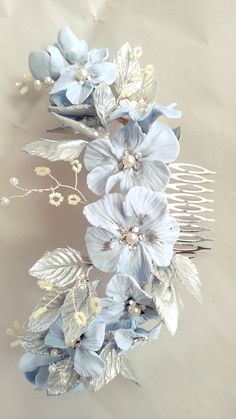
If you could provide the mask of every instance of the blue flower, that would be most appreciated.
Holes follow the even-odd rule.
[[[92,50],[88,52],[88,48],[86,42],[72,38],[67,42],[60,40],[62,47],[62,52],[66,58],[71,64],[61,70],[60,76],[52,88],[50,94],[52,95],[57,94],[62,92],[70,103],[74,105],[78,105],[84,103],[91,94],[95,86],[101,82],[106,82],[108,85],[114,82],[116,75],[114,64],[107,62],[109,54],[107,48]]]
[[[147,135],[143,133],[137,123],[130,121],[127,125],[120,129],[111,141],[104,139],[98,139],[93,141],[87,146],[84,159],[85,165],[90,172],[87,178],[88,187],[96,194],[103,195],[110,192],[116,183],[120,182],[120,188],[122,193],[127,193],[132,186],[144,186],[152,190],[159,191],[163,191],[166,187],[170,178],[170,172],[166,164],[173,161],[177,158],[179,151],[179,143],[173,131],[166,125],[159,123],[153,123]]]
[[[158,338],[161,328],[162,324],[160,322],[160,324],[156,326],[149,331],[146,330],[142,328],[137,328],[136,330],[128,329],[123,329],[117,330],[114,334],[114,338],[117,345],[120,350],[124,352],[131,350],[137,347],[137,346],[141,346],[150,341],[156,340]]]
[[[108,329],[129,328],[135,329],[140,324],[150,319],[160,319],[154,307],[154,304],[152,299],[139,285],[135,279],[130,276],[122,274],[117,274],[111,278],[106,288],[106,292],[107,298],[102,299],[103,310],[100,316],[108,325]]]
[[[87,205],[84,209],[84,213],[88,220],[94,227],[88,227],[85,238],[88,252],[94,265],[102,271],[123,273],[132,276],[141,283],[146,283],[149,279],[153,262],[158,266],[168,266],[173,256],[173,247],[179,235],[179,229],[176,220],[168,215],[167,201],[163,194],[159,192],[153,192],[143,187],[133,187],[126,196],[116,193],[108,195],[94,203]]]
[[[93,320],[82,335],[75,338],[74,342],[71,342],[70,348],[67,347],[65,343],[62,323],[57,321],[49,330],[45,338],[45,344],[50,347],[63,349],[69,351],[74,360],[74,369],[81,377],[93,377],[99,375],[102,371],[104,367],[104,363],[103,361],[96,352],[101,348],[104,341],[105,331],[105,324],[101,321]]]

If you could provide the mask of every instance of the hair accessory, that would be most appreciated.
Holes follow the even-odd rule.
[[[196,165],[176,162],[179,153],[180,127],[173,129],[159,121],[159,117],[180,118],[181,114],[174,103],[165,106],[154,103],[157,86],[153,65],[140,65],[141,47],[132,48],[128,43],[122,46],[112,60],[107,48],[89,50],[86,41],[79,39],[69,28],[65,27],[59,31],[57,42],[43,50],[32,51],[29,56],[29,66],[32,76],[25,75],[16,85],[22,95],[32,88],[39,92],[47,90],[49,97],[48,110],[58,119],[58,126],[50,131],[69,135],[67,140],[40,139],[24,146],[23,150],[30,155],[46,159],[48,164],[40,163],[34,170],[36,176],[47,177],[50,185],[44,188],[25,188],[15,176],[9,180],[16,192],[0,201],[4,207],[14,199],[40,193],[47,196],[49,204],[56,207],[63,205],[81,206],[89,224],[85,237],[88,255],[84,257],[79,250],[67,246],[48,251],[28,271],[45,294],[30,316],[28,323],[23,327],[16,321],[6,333],[17,336],[11,346],[21,345],[26,351],[19,363],[20,372],[39,390],[46,389],[48,395],[60,395],[67,392],[78,392],[84,389],[97,391],[119,374],[137,383],[137,379],[125,356],[130,350],[157,339],[163,323],[172,335],[176,332],[182,303],[180,287],[184,287],[201,303],[200,280],[192,258],[210,249],[209,225],[213,220],[210,213],[213,200],[207,197],[214,191],[206,185],[213,182],[213,172]],[[74,178],[72,184],[67,184],[52,173],[50,162],[64,161],[73,172]],[[103,297],[98,296],[100,280],[94,276],[94,267],[111,275]],[[85,168],[87,172],[87,186],[97,197],[90,203],[80,190],[80,177]]]

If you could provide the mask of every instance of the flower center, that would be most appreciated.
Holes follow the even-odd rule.
[[[123,170],[127,170],[132,168],[136,170],[138,170],[141,168],[141,164],[139,161],[139,160],[142,156],[140,155],[142,154],[137,152],[135,153],[132,152],[127,150],[124,154],[122,159],[120,163],[120,169]]]
[[[141,240],[143,239],[143,235],[139,233],[139,227],[137,226],[135,226],[130,229],[125,228],[121,230],[121,238],[120,242],[128,245],[129,250],[132,250],[137,248],[137,243]]]
[[[81,85],[82,83],[82,85],[90,78],[88,70],[85,68],[81,68],[76,71],[75,76],[76,80],[80,82]]]
[[[142,312],[145,312],[146,306],[141,304],[136,303],[135,301],[131,299],[128,303],[128,311],[131,316],[137,316],[141,315]]]

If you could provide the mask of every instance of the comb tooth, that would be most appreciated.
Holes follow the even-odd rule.
[[[214,183],[214,179],[210,179],[198,174],[194,174],[182,172],[178,172],[180,173],[172,173],[171,175],[171,179],[175,179],[175,180],[184,182],[185,183],[189,183],[193,184],[197,183]]]
[[[209,231],[212,231],[212,229],[196,225],[197,224],[193,224],[179,223],[179,225],[181,232],[197,233]]]
[[[184,212],[191,214],[206,212],[212,212],[215,211],[211,208],[204,207],[200,205],[194,204],[190,204],[183,202],[184,203],[179,202],[175,203],[169,204],[169,209],[172,210]]]
[[[198,165],[186,163],[172,163],[168,166],[171,168],[177,170],[181,172],[184,172],[192,174],[216,174],[216,172],[210,170]]]
[[[178,241],[179,242],[188,243],[205,242],[205,241],[209,242],[210,241],[214,241],[212,240],[214,239],[205,237],[193,235],[191,236],[187,236],[186,238],[186,234],[180,234]]]
[[[185,193],[180,192],[176,193],[166,194],[167,199],[169,199],[177,202],[186,203],[213,203],[214,201],[214,200],[203,197],[199,195],[195,195],[190,193]]]

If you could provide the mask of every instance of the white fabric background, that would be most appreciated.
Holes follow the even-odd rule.
[[[203,284],[204,306],[197,305],[187,294],[185,308],[177,335],[174,339],[163,329],[159,340],[131,353],[129,358],[141,384],[139,388],[119,377],[98,393],[71,394],[60,398],[47,398],[45,393],[36,392],[17,371],[17,363],[22,351],[9,349],[9,340],[5,333],[6,328],[16,319],[25,321],[41,294],[26,271],[46,250],[69,244],[80,248],[86,225],[79,208],[61,207],[57,209],[48,205],[46,195],[13,202],[9,208],[0,208],[0,264],[1,268],[0,301],[1,370],[0,375],[0,417],[6,419],[139,419],[144,417],[154,419],[232,419],[236,418],[235,383],[236,368],[235,361],[236,340],[235,335],[235,222],[233,216],[235,212],[235,146],[234,129],[235,121],[235,29],[236,5],[234,0],[87,0],[0,0],[0,115],[1,129],[0,152],[0,196],[12,192],[7,179],[13,175],[19,177],[26,186],[35,185],[41,180],[33,175],[33,168],[41,162],[17,152],[23,145],[46,134],[44,129],[57,126],[57,122],[46,112],[47,96],[34,93],[20,98],[14,88],[14,84],[27,69],[27,57],[29,52],[54,41],[61,26],[68,25],[80,36],[88,40],[90,47],[108,46],[112,55],[127,39],[133,46],[142,45],[144,52],[143,63],[154,63],[159,81],[157,103],[166,104],[176,100],[183,112],[181,123],[183,134],[179,161],[192,162],[216,171],[216,216],[214,248],[210,256],[196,260]],[[62,177],[68,169],[63,165],[52,165]]]

